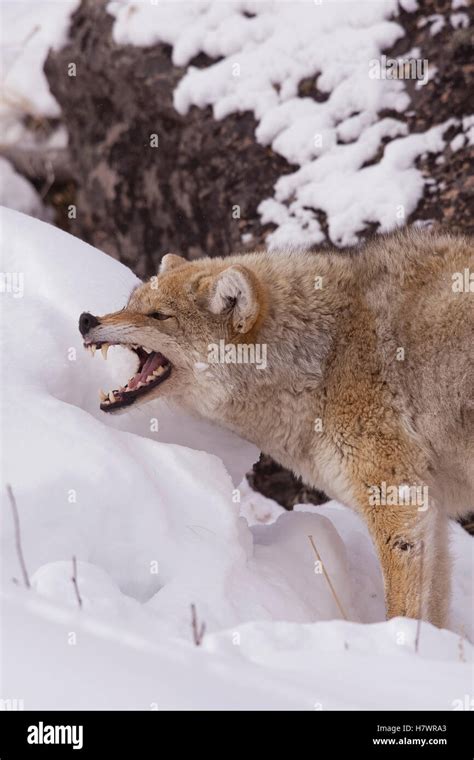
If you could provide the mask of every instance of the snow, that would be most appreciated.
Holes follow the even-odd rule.
[[[465,13],[462,12],[460,13],[451,14],[450,19],[451,26],[455,29],[464,28],[469,28],[469,16]]]
[[[419,5],[418,4],[418,0],[399,0],[399,4],[401,8],[405,11],[409,13],[414,12],[418,9]]]
[[[461,130],[450,142],[449,145],[452,151],[455,152],[463,148],[474,144],[474,115],[470,115],[462,118],[462,120],[456,119],[452,119],[451,122],[453,124]]]
[[[463,118],[462,123],[463,128],[466,134],[469,146],[474,145],[474,115],[470,115]]]
[[[24,112],[39,115],[55,117],[60,115],[59,106],[51,93],[43,70],[43,66],[50,48],[58,49],[66,42],[70,16],[79,4],[79,0],[37,0],[33,2],[24,2],[16,0],[3,0],[1,13],[4,32],[1,45],[2,65],[2,101],[6,102],[8,108],[17,108]]]
[[[453,152],[455,152],[463,147],[465,143],[466,139],[464,134],[460,133],[461,134],[456,135],[456,137],[452,139],[450,143],[450,147]]]
[[[62,231],[30,217],[3,208],[0,215],[2,254],[2,420],[5,439],[2,454],[1,572],[2,699],[22,697],[25,709],[158,709],[234,708],[257,709],[454,708],[454,701],[472,692],[472,538],[456,524],[450,526],[454,571],[451,630],[440,631],[423,622],[416,652],[417,621],[397,619],[385,623],[381,573],[366,529],[357,515],[334,502],[318,507],[300,504],[291,514],[239,482],[258,454],[254,447],[231,434],[156,401],[132,413],[111,418],[99,411],[95,390],[131,370],[121,349],[110,350],[108,362],[84,352],[77,326],[78,315],[84,308],[98,314],[121,307],[137,280],[123,265]],[[32,588],[22,588],[11,509],[3,484],[13,486],[20,518],[22,548]],[[190,604],[207,627],[201,648],[193,646]],[[307,538],[312,536],[339,601],[338,605]],[[77,559],[77,584],[81,609],[72,580],[74,555]]]
[[[446,24],[446,20],[442,14],[433,14],[427,17],[428,22],[431,24],[430,29],[430,35],[434,37],[442,31]]]
[[[441,128],[411,137],[406,134],[406,126],[400,119],[378,117],[385,108],[401,114],[410,104],[403,81],[370,77],[370,66],[404,34],[400,25],[394,21],[400,6],[409,13],[418,8],[413,0],[398,3],[394,0],[359,2],[330,0],[323,3],[244,0],[183,2],[177,15],[174,4],[115,0],[107,8],[115,18],[113,35],[116,43],[149,46],[161,41],[171,45],[173,64],[187,68],[174,93],[175,108],[184,115],[193,107],[211,106],[216,120],[235,112],[252,111],[257,121],[256,138],[263,145],[268,145],[298,169],[276,181],[274,197],[263,199],[258,209],[263,224],[271,223],[277,226],[265,241],[271,250],[290,245],[304,247],[321,244],[327,235],[314,211],[325,212],[330,240],[339,246],[357,243],[359,233],[371,222],[384,232],[404,223],[424,193],[423,175],[413,166],[425,143],[435,152],[444,148]],[[322,102],[297,95],[300,81],[317,76],[317,89],[328,98]],[[217,60],[205,68],[192,66],[193,57],[202,52]],[[429,17],[433,35],[444,18],[438,14]],[[405,148],[411,160],[403,160]]]
[[[270,243],[276,247],[290,246],[292,239],[296,245],[315,244],[321,241],[322,235],[303,232],[299,237],[292,218],[295,214],[301,216],[300,210],[311,206],[321,208],[328,216],[330,238],[339,245],[348,245],[357,243],[357,232],[363,229],[366,222],[378,222],[383,233],[403,224],[415,209],[423,191],[425,181],[420,171],[413,167],[414,160],[424,152],[440,152],[445,144],[442,135],[451,123],[451,119],[423,133],[403,136],[389,143],[380,162],[367,166],[363,165],[370,159],[374,142],[378,143],[381,134],[394,136],[406,133],[406,126],[392,119],[384,119],[366,130],[358,142],[330,151],[319,161],[306,164],[296,173],[282,177],[276,184],[275,200],[263,201],[261,208],[263,222],[279,222],[280,226],[270,237]],[[283,202],[289,202],[287,211]]]
[[[23,177],[15,171],[10,162],[0,156],[0,204],[37,217],[46,219],[48,215],[39,195],[30,183]]]
[[[386,623],[363,626],[358,624],[337,622],[299,625],[287,622],[251,623],[205,637],[203,646],[199,649],[179,640],[164,644],[159,638],[120,631],[77,611],[69,614],[43,599],[32,599],[22,590],[4,600],[3,646],[10,652],[21,651],[21,657],[5,659],[3,681],[9,693],[23,694],[25,708],[50,709],[118,709],[160,710],[175,709],[292,709],[296,710],[379,709],[387,705],[387,691],[391,696],[391,704],[402,709],[454,709],[458,701],[473,692],[469,672],[472,647],[449,632],[440,632],[428,626],[422,626],[418,654],[414,654],[415,622],[398,619]]]

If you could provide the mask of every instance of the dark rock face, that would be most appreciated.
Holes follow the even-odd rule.
[[[268,498],[273,499],[283,507],[290,509],[297,504],[304,503],[321,504],[327,502],[328,498],[323,492],[307,486],[290,472],[279,465],[269,456],[262,454],[259,460],[254,466],[252,472],[247,475],[248,481],[253,488]]]
[[[72,18],[69,43],[62,50],[50,52],[45,67],[51,90],[61,106],[64,123],[69,133],[71,169],[77,183],[77,218],[71,222],[71,231],[129,266],[142,278],[156,273],[162,255],[171,250],[190,258],[225,255],[243,249],[242,233],[253,233],[252,246],[262,244],[265,231],[259,223],[256,208],[263,198],[272,195],[274,183],[280,174],[294,170],[284,159],[256,143],[254,136],[256,122],[250,113],[233,115],[221,121],[214,120],[211,109],[193,109],[184,118],[175,111],[172,100],[173,92],[184,71],[172,65],[169,46],[159,45],[148,48],[115,45],[112,38],[113,18],[105,12],[106,0],[85,0]],[[201,67],[210,61],[200,55],[192,64]],[[76,76],[68,76],[68,65],[76,63]]]

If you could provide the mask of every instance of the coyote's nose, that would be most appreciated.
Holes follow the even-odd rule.
[[[99,325],[99,320],[93,315],[89,313],[85,312],[80,315],[79,322],[79,329],[82,335],[84,336],[88,333],[90,329]]]

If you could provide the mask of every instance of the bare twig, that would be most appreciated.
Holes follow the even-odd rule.
[[[324,564],[321,559],[320,555],[315,545],[313,537],[309,534],[308,538],[315,554],[322,567],[323,573],[336,602],[341,614],[346,621],[348,618],[345,612],[337,594],[329,576],[327,572]]]
[[[194,642],[196,646],[200,646],[202,642],[205,632],[206,627],[204,621],[199,628],[195,604],[191,604],[192,627],[193,637]]]
[[[423,613],[423,580],[424,548],[424,544],[421,539],[420,546],[420,565],[419,588],[419,606],[417,626],[415,641],[415,652],[418,653],[421,630],[422,617]]]
[[[76,558],[74,555],[72,558],[73,570],[73,574],[71,578],[74,588],[79,608],[82,609],[82,599],[79,591],[77,579],[77,563]]]
[[[6,488],[12,509],[15,533],[15,541],[17,553],[23,577],[24,585],[28,588],[30,588],[30,582],[23,554],[21,540],[21,533],[19,516],[15,498],[11,485],[7,484]]]
[[[8,74],[15,64],[20,55],[23,53],[25,47],[32,37],[41,29],[40,25],[36,24],[30,32],[26,36],[21,42],[18,46],[18,49],[14,57],[10,60],[9,65],[5,67],[4,78]]]

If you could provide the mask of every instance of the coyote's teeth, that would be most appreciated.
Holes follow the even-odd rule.
[[[95,344],[91,344],[90,349],[92,356],[94,356],[96,351],[97,346]]]
[[[144,382],[140,381],[137,386],[137,388],[143,387],[147,384]]]
[[[157,377],[163,374],[164,370],[165,369],[161,366],[154,370],[153,374],[156,378]]]
[[[107,343],[103,343],[101,347],[101,351],[102,355],[105,360],[107,359],[107,354],[109,346],[109,344]]]
[[[115,398],[113,391],[110,391],[108,395],[109,401],[112,403],[114,403],[116,399]]]
[[[101,389],[99,389],[99,397],[101,402],[103,402],[107,400],[108,398],[108,394],[106,393]]]
[[[153,375],[149,375],[146,379],[147,384],[148,383],[155,379]]]

